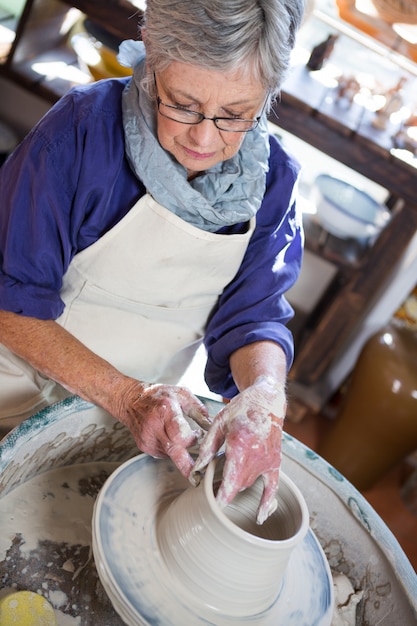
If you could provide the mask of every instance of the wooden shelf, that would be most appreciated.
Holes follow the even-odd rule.
[[[62,0],[65,4],[78,9],[105,30],[121,41],[125,39],[137,39],[139,31],[138,25],[142,13],[128,0],[77,0],[73,1],[67,0]]]
[[[79,63],[76,55],[69,42],[71,32],[70,11],[75,9],[79,10],[79,18],[87,18],[100,28],[105,29],[109,36],[120,41],[130,38],[138,39],[140,13],[136,7],[126,0],[78,0],[71,2],[64,0],[27,0],[21,16],[16,26],[16,36],[7,56],[2,57],[4,61],[0,66],[0,73],[52,103],[56,101],[74,85],[92,80],[91,76]],[[63,70],[54,73],[53,63]],[[42,63],[46,69],[44,73],[40,70]]]
[[[389,279],[395,266],[400,260],[404,252],[417,230],[417,201],[415,195],[417,180],[417,169],[411,164],[394,157],[391,153],[392,140],[387,132],[377,132],[366,119],[366,112],[357,110],[351,115],[342,115],[334,103],[332,113],[329,104],[333,99],[331,89],[314,80],[306,68],[300,65],[294,69],[289,81],[284,86],[280,102],[276,104],[270,116],[271,121],[319,150],[380,185],[389,191],[394,208],[391,219],[374,243],[350,264],[344,266],[340,246],[345,245],[339,239],[339,247],[334,241],[335,250],[324,249],[318,237],[311,233],[306,245],[313,251],[336,264],[345,274],[331,300],[327,299],[325,307],[320,307],[320,315],[314,314],[314,327],[307,322],[307,334],[301,339],[289,378],[296,383],[307,386],[315,384],[330,366],[338,351],[363,317],[374,296]]]
[[[341,239],[329,233],[322,227],[317,219],[308,215],[304,215],[303,221],[305,237],[305,245],[306,249],[327,261],[338,268],[342,272],[350,272],[353,270],[359,270],[365,262],[366,256],[369,246],[366,242],[352,238],[346,239]]]

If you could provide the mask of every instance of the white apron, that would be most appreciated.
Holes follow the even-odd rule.
[[[202,338],[208,317],[222,291],[238,271],[255,225],[253,218],[247,233],[238,235],[217,235],[192,226],[157,203],[150,195],[145,194],[121,221],[100,239],[74,257],[64,277],[61,295],[66,308],[57,321],[94,352],[108,361],[125,374],[149,382],[177,383],[189,364]],[[0,344],[0,418],[25,417],[37,410],[68,395],[66,391],[42,376]]]

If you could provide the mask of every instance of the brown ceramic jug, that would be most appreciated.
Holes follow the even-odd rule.
[[[343,406],[327,436],[320,445],[318,452],[361,491],[368,489],[400,461],[417,449],[417,332],[394,321],[383,328],[369,339],[362,349],[351,377]]]

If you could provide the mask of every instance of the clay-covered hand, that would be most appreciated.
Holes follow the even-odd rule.
[[[276,493],[278,487],[281,453],[282,428],[286,409],[285,389],[271,378],[262,376],[257,379],[254,384],[244,390],[227,404],[216,416],[211,427],[200,445],[199,454],[189,479],[195,484],[199,481],[199,474],[214,457],[221,447],[225,443],[225,459],[222,482],[216,497],[218,504],[223,507],[230,503],[238,492],[252,485],[259,476],[263,477],[264,488],[257,514],[257,523],[262,524],[277,508]]]
[[[184,477],[188,478],[194,463],[188,449],[198,442],[211,423],[207,409],[204,404],[185,387],[159,384],[147,385],[138,382],[136,389],[132,387],[123,402],[123,414],[117,416],[130,430],[139,449],[152,456],[159,458],[170,457]]]

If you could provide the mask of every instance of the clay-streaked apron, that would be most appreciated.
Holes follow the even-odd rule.
[[[202,339],[208,317],[222,291],[238,271],[255,225],[255,219],[251,220],[247,233],[237,235],[217,235],[192,226],[157,203],[150,195],[146,193],[121,221],[100,239],[74,257],[64,277],[61,295],[66,307],[58,322],[94,352],[111,363],[122,372],[140,380],[176,384],[187,367]],[[0,418],[23,417],[68,395],[62,388],[42,376],[0,344]]]

